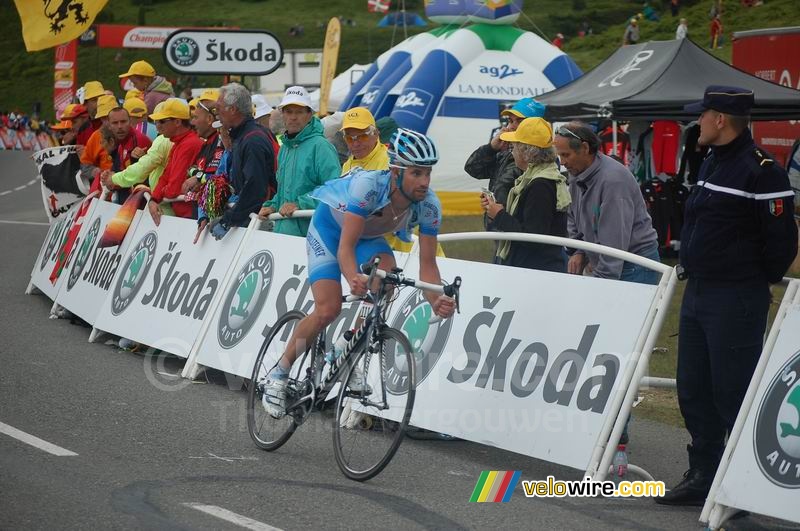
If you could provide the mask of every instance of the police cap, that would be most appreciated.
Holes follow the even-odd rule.
[[[744,116],[749,115],[751,109],[754,104],[754,95],[752,90],[731,86],[711,85],[706,88],[703,99],[704,100],[683,106],[685,111],[695,113],[701,113],[706,110],[711,109],[726,114]]]

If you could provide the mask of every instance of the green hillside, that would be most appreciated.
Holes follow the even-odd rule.
[[[367,13],[366,0],[316,0],[288,2],[277,0],[110,0],[96,21],[108,23],[177,26],[231,26],[268,29],[277,35],[285,48],[321,48],[326,22],[333,16],[341,16],[354,22],[343,26],[342,44],[339,66],[340,71],[355,62],[366,63],[404,38],[404,29],[376,28],[380,15]],[[627,19],[641,10],[642,2],[627,0],[527,0],[518,24],[523,29],[534,31],[550,39],[559,31],[567,36],[565,49],[585,71],[594,67],[619,46]],[[0,82],[0,110],[17,109],[30,112],[35,101],[41,102],[45,118],[52,118],[53,50],[26,53],[21,36],[21,26],[12,0],[0,0],[0,20],[7,29],[0,37],[0,63],[6,67]],[[167,70],[158,50],[117,50],[81,47],[79,51],[79,82],[99,78],[107,87],[118,88],[117,75],[123,72],[132,61],[144,58],[177,82],[178,86],[219,84],[220,79],[206,78],[194,80],[176,76]],[[748,9],[733,0],[725,3],[724,23],[726,36],[738,30],[768,27],[800,25],[796,0],[768,0],[764,6]],[[683,0],[682,16],[689,18],[690,35],[702,44],[707,41],[709,0]],[[677,22],[666,9],[659,9],[662,19],[659,23],[643,21],[641,25],[641,40],[672,38]],[[588,20],[594,34],[582,39],[577,38],[578,26]],[[407,9],[422,12],[423,0],[406,0]],[[715,53],[727,61],[730,57],[730,37],[726,45]],[[303,36],[289,36],[289,29],[298,24],[304,27]],[[423,28],[409,29],[408,34],[431,29],[433,25]],[[650,4],[657,6],[662,2],[656,1]]]

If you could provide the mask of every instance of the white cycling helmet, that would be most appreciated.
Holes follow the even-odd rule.
[[[391,165],[399,167],[415,166],[430,167],[436,164],[439,158],[438,151],[432,139],[423,134],[407,129],[399,128],[392,136],[389,142],[389,153]]]

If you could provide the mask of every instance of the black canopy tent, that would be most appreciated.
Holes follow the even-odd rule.
[[[627,121],[638,120],[674,120],[689,121],[697,118],[697,113],[685,113],[683,105],[702,99],[705,87],[709,85],[727,85],[753,89],[755,96],[755,105],[751,113],[752,120],[784,120],[800,118],[800,91],[774,84],[737,69],[718,59],[688,39],[668,41],[657,41],[621,47],[605,61],[583,76],[564,86],[536,98],[547,106],[546,117],[554,122],[575,119],[591,120],[602,118]]]

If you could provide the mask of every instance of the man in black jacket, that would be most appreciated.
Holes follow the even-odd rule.
[[[688,278],[680,314],[677,380],[679,406],[692,441],[688,448],[690,468],[678,485],[655,501],[669,505],[703,505],[723,453],[726,434],[731,432],[761,352],[770,301],[769,284],[779,282],[797,253],[797,229],[793,217],[793,194],[785,171],[755,145],[748,128],[750,110],[754,103],[753,91],[736,87],[708,86],[703,101],[686,107],[686,111],[701,112],[699,144],[711,146],[711,153],[702,164],[697,181],[688,198],[681,237],[680,262]]]
[[[501,128],[489,144],[481,146],[472,153],[465,164],[464,170],[475,179],[489,180],[488,187],[500,205],[506,206],[507,196],[515,181],[522,173],[514,161],[511,151],[510,143],[499,138],[503,133],[516,131],[519,125],[524,119],[532,117],[542,117],[546,107],[532,98],[525,98],[518,101],[512,108],[504,110],[501,115],[507,118],[508,123],[505,127]],[[491,226],[487,217],[485,221],[487,229],[491,231]]]
[[[222,239],[231,226],[245,226],[249,221],[249,214],[258,212],[263,202],[274,195],[277,185],[276,177],[278,144],[273,134],[267,129],[257,124],[253,118],[251,95],[245,87],[237,83],[231,83],[222,87],[217,102],[217,113],[223,127],[229,129],[232,142],[229,181],[233,188],[233,194],[230,200],[231,205],[222,216],[209,222],[209,230],[216,239]]]

